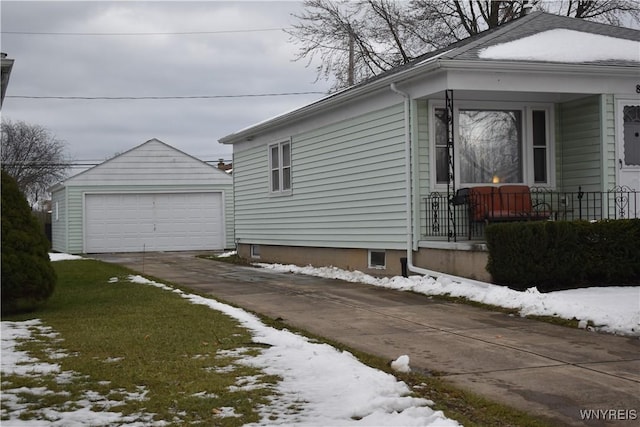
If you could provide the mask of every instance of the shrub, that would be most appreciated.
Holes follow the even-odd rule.
[[[541,291],[548,291],[595,285],[601,286],[640,283],[640,218],[630,220],[607,220],[591,223],[583,221],[569,222],[526,222],[499,224],[493,224],[487,227],[486,234],[489,257],[487,268],[496,283],[521,290],[535,286]]]
[[[1,186],[1,289],[2,293],[1,306],[3,314],[25,311],[32,311],[46,301],[52,295],[56,282],[56,276],[48,256],[49,243],[25,198],[18,188],[16,181],[2,170]]]

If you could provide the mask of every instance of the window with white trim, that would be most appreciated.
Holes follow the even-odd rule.
[[[455,109],[454,125],[455,139],[454,147],[455,179],[459,186],[479,184],[520,183],[532,185],[552,185],[552,171],[550,158],[552,137],[550,129],[552,106],[541,107],[508,103],[503,105],[494,103],[488,109],[477,104],[461,102]],[[435,105],[431,110],[432,124],[431,130],[432,140],[432,180],[437,185],[447,184],[448,166],[446,139],[446,121],[444,107]]]
[[[286,141],[277,144],[269,145],[270,186],[271,193],[287,193],[291,191],[291,141]]]
[[[547,114],[545,110],[540,110],[534,109],[531,113],[532,121],[531,119],[533,155],[533,182],[536,184],[545,184],[549,183],[548,173],[548,138],[548,125]]]
[[[386,269],[386,250],[368,250],[368,267],[374,269]]]
[[[258,245],[253,244],[251,245],[250,246],[250,254],[251,258],[254,258],[259,259],[260,257],[260,246]]]

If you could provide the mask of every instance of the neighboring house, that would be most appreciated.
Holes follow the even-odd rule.
[[[152,139],[97,166],[76,175],[52,187],[52,250],[70,253],[94,253],[160,251],[215,250],[234,247],[232,177],[214,166],[207,164],[156,139]]]
[[[399,274],[403,256],[411,271],[427,274],[433,270],[485,280],[491,279],[486,271],[487,251],[483,239],[483,222],[476,223],[469,213],[469,198],[454,197],[460,188],[521,184],[532,188],[531,198],[544,198],[548,219],[598,219],[603,217],[638,216],[637,194],[630,191],[609,194],[607,190],[640,189],[640,31],[538,12],[487,31],[306,106],[221,138],[219,142],[233,145],[235,229],[240,255],[273,262],[337,266],[377,274]]]
[[[7,53],[2,52],[0,55],[0,109],[3,103],[6,91],[9,81],[14,61],[15,60],[7,58]]]

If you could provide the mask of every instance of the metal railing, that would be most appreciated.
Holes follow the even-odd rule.
[[[531,221],[535,220],[568,221],[580,220],[595,221],[605,219],[617,219],[640,218],[640,193],[627,187],[617,187],[605,192],[586,192],[579,188],[576,192],[557,191],[541,188],[532,187],[524,197],[522,193],[502,193],[495,203],[490,195],[481,200],[467,189],[459,189],[455,195],[448,197],[446,193],[432,193],[424,199],[425,210],[422,217],[426,220],[426,228],[422,234],[425,239],[454,241],[469,240],[484,240],[484,228],[488,223],[511,221]],[[530,198],[530,201],[523,202],[521,197]],[[505,200],[502,205],[498,206],[500,200]]]

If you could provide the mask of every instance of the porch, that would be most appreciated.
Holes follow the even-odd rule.
[[[580,187],[575,191],[556,191],[545,188],[518,186],[497,186],[493,187],[482,187],[496,189],[490,194],[474,191],[473,187],[460,189],[451,194],[434,192],[423,199],[425,227],[420,240],[453,242],[470,241],[483,241],[485,226],[496,222],[545,220],[552,221],[573,221],[578,220],[595,221],[607,219],[619,219],[640,218],[640,193],[627,187],[617,187],[605,192],[585,191]],[[527,191],[523,193],[518,187],[525,187]]]

